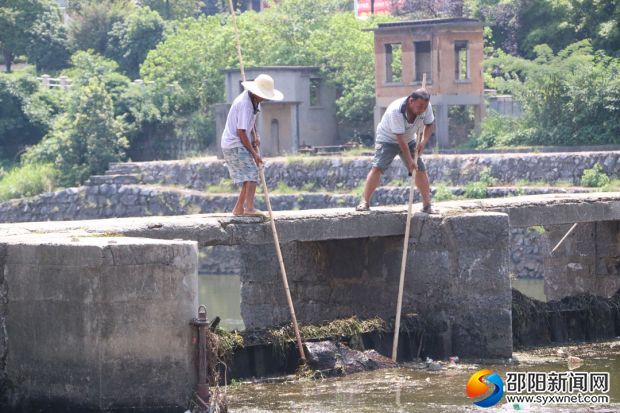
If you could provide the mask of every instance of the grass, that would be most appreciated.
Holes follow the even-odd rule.
[[[219,183],[210,185],[206,187],[205,192],[210,193],[226,193],[235,192],[238,190],[234,186],[231,180],[227,179],[222,179]]]
[[[471,199],[481,199],[487,197],[487,190],[488,186],[485,182],[479,181],[475,181],[467,184],[463,189],[465,197]]]
[[[35,196],[44,192],[48,192],[56,189],[56,178],[57,174],[52,164],[27,164],[27,165],[15,167],[5,172],[0,180],[0,201]]]
[[[435,185],[435,192],[432,199],[438,202],[442,201],[453,200],[457,198],[448,187],[449,186],[442,182]]]
[[[279,181],[276,187],[276,188],[271,191],[272,193],[277,194],[283,195],[292,194],[296,194],[300,191],[299,189],[288,186],[285,182]]]
[[[615,178],[617,179],[610,179],[610,180],[607,184],[600,188],[604,192],[620,192],[620,179]]]
[[[539,225],[535,226],[531,226],[527,229],[530,231],[537,232],[537,233],[542,235],[543,234],[546,232],[544,227]]]

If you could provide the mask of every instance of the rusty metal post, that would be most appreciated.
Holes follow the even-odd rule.
[[[198,338],[197,342],[198,346],[198,376],[197,393],[201,400],[208,405],[210,397],[210,392],[207,374],[208,365],[207,364],[207,337],[209,325],[207,318],[207,311],[206,306],[200,304],[198,311],[198,317],[194,319],[189,323],[197,328],[197,334]]]

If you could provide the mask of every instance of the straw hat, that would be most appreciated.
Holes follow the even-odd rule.
[[[274,81],[272,77],[268,75],[264,74],[259,74],[254,81],[246,81],[242,82],[243,87],[258,96],[268,100],[278,101],[282,100],[284,96],[281,92],[274,88]]]

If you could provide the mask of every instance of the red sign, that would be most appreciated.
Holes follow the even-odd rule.
[[[371,3],[373,0],[355,0],[355,12],[357,17],[366,16],[371,15]],[[390,14],[392,9],[392,5],[396,2],[393,0],[374,0],[374,10],[374,14]]]

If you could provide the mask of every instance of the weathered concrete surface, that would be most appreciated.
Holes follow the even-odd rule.
[[[439,341],[430,345],[442,346],[443,353],[474,357],[510,357],[512,350],[511,314],[511,298],[508,264],[509,221],[507,215],[502,213],[476,212],[442,217],[421,214],[414,219],[410,243],[403,308],[403,312],[416,312],[429,324],[433,336],[440,336]],[[378,316],[387,319],[394,317],[402,251],[402,235],[325,241],[292,242],[282,245],[292,295],[300,323],[313,323],[356,315],[362,318]],[[278,263],[271,244],[242,247],[242,291],[241,312],[246,328],[265,327],[286,322],[290,319],[280,278]]]
[[[0,411],[34,411],[40,408],[46,411],[64,411],[82,409],[101,411],[124,409],[135,411],[181,411],[185,406],[196,383],[191,328],[188,324],[197,309],[197,247],[194,241],[169,241],[107,237],[74,237],[35,234],[0,240],[0,304],[0,370],[3,374],[0,388]]]
[[[248,244],[267,244],[272,242],[270,225],[259,218],[237,218],[227,214],[206,214],[162,217],[145,217],[63,222],[41,222],[0,224],[0,238],[14,234],[43,233],[70,233],[83,234],[104,233],[146,238],[196,240],[200,246]],[[585,194],[554,194],[508,198],[444,202],[435,204],[442,215],[452,215],[477,211],[503,212],[509,215],[511,227],[527,227],[535,225],[548,225],[585,222],[620,220],[620,193],[589,193]],[[393,207],[376,207],[369,213],[355,212],[350,208],[297,211],[280,211],[275,213],[281,242],[304,241],[316,241],[336,239],[393,236],[404,234],[405,206]]]
[[[543,245],[546,251],[544,262],[545,284],[545,294],[548,300],[558,300],[579,294],[588,293],[602,297],[609,298],[615,294],[620,287],[620,221],[604,221],[579,224],[572,235],[568,237],[553,255],[549,253],[572,226],[566,225],[545,226],[545,235]]]

